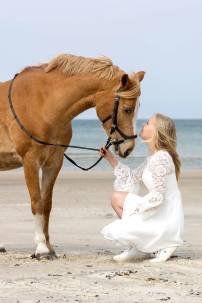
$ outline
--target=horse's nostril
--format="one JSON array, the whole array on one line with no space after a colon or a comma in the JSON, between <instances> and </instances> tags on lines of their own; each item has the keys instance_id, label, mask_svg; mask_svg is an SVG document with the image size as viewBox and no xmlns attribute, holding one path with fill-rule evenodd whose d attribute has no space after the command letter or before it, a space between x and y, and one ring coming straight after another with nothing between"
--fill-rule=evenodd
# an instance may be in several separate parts
<instances>
[{"instance_id":1,"label":"horse's nostril","mask_svg":"<svg viewBox=\"0 0 202 303\"><path fill-rule=\"evenodd\" d=\"M130 153L132 149L127 149L124 153L124 158L126 158Z\"/></svg>"},{"instance_id":2,"label":"horse's nostril","mask_svg":"<svg viewBox=\"0 0 202 303\"><path fill-rule=\"evenodd\" d=\"M124 152L124 157L127 157L129 153L128 150Z\"/></svg>"}]
</instances>

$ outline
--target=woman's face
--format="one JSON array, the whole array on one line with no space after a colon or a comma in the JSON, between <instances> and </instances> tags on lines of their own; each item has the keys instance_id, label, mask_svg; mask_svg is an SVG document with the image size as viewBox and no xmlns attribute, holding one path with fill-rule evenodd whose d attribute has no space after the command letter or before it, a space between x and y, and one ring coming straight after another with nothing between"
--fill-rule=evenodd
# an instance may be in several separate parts
<instances>
[{"instance_id":1,"label":"woman's face","mask_svg":"<svg viewBox=\"0 0 202 303\"><path fill-rule=\"evenodd\" d=\"M142 130L141 128L140 137L144 140L148 140L152 139L155 133L156 127L155 128L156 122L156 117L154 116L152 116L147 122L142 125Z\"/></svg>"}]
</instances>

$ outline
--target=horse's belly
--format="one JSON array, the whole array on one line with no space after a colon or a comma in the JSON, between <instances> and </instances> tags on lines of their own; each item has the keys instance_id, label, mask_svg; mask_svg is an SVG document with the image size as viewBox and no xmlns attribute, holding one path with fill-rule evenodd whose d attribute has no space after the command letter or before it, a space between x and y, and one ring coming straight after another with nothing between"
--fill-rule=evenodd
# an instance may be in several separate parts
<instances>
[{"instance_id":1,"label":"horse's belly","mask_svg":"<svg viewBox=\"0 0 202 303\"><path fill-rule=\"evenodd\" d=\"M22 166L22 161L18 154L17 153L11 152L9 153L0 153L0 171L13 169L18 168Z\"/></svg>"},{"instance_id":2,"label":"horse's belly","mask_svg":"<svg viewBox=\"0 0 202 303\"><path fill-rule=\"evenodd\" d=\"M8 170L17 168L22 166L22 161L21 157L17 154L14 146L10 138L6 127L1 123L0 124L0 170Z\"/></svg>"}]
</instances>

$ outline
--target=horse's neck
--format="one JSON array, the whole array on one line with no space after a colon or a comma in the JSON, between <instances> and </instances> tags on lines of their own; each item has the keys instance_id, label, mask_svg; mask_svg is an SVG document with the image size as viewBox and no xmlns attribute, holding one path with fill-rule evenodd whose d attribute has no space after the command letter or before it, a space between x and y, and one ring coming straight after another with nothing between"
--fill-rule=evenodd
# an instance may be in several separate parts
<instances>
[{"instance_id":1,"label":"horse's neck","mask_svg":"<svg viewBox=\"0 0 202 303\"><path fill-rule=\"evenodd\" d=\"M94 97L96 93L103 90L104 86L103 81L99 79L94 79L86 77L77 77L73 77L65 78L61 78L60 83L56 81L54 85L53 81L53 89L52 94L54 95L53 106L48 106L48 110L60 115L60 120L63 116L65 121L71 121L75 117L81 113L88 109L96 106Z\"/></svg>"}]
</instances>

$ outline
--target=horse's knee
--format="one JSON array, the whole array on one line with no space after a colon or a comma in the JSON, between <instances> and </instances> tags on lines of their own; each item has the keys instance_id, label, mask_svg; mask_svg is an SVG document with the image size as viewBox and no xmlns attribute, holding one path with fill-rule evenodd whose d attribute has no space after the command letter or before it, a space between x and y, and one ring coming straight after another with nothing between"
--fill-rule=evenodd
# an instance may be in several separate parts
<instances>
[{"instance_id":1,"label":"horse's knee","mask_svg":"<svg viewBox=\"0 0 202 303\"><path fill-rule=\"evenodd\" d=\"M32 199L31 202L31 206L32 214L34 215L38 214L42 215L43 213L43 205L41 199L37 199L37 200Z\"/></svg>"}]
</instances>

